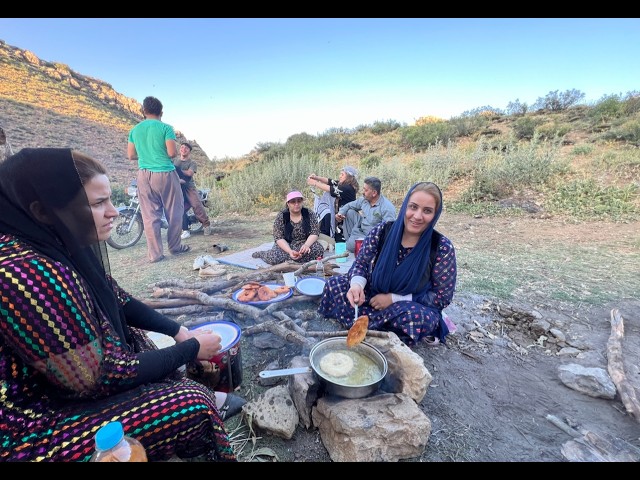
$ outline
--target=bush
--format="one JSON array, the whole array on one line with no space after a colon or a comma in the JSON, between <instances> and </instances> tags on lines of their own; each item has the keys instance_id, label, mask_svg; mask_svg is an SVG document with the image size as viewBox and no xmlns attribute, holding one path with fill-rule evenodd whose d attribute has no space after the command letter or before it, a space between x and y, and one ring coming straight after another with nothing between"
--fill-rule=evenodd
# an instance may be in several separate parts
<instances>
[{"instance_id":1,"label":"bush","mask_svg":"<svg viewBox=\"0 0 640 480\"><path fill-rule=\"evenodd\" d=\"M426 124L419 126L412 126L406 127L401 130L401 142L405 145L417 151L425 151L429 146L433 146L439 143L447 144L456 136L456 129L454 125L448 122L435 122L437 123Z\"/></svg>"},{"instance_id":2,"label":"bush","mask_svg":"<svg viewBox=\"0 0 640 480\"><path fill-rule=\"evenodd\" d=\"M575 89L571 89L559 94L559 90L549 92L545 97L539 97L532 108L535 110L549 110L554 112L567 110L570 107L579 104L584 99L585 94Z\"/></svg>"},{"instance_id":3,"label":"bush","mask_svg":"<svg viewBox=\"0 0 640 480\"><path fill-rule=\"evenodd\" d=\"M535 131L540 137L542 139L555 139L564 137L567 133L571 131L570 125L563 123L558 123L554 121L554 122L545 123L536 128Z\"/></svg>"},{"instance_id":4,"label":"bush","mask_svg":"<svg viewBox=\"0 0 640 480\"><path fill-rule=\"evenodd\" d=\"M605 187L598 185L594 179L579 179L555 187L555 191L551 192L545 206L551 211L566 214L583 219L604 219L623 220L627 218L631 218L639 212L634 203L638 196L638 185L630 184L622 188L611 186Z\"/></svg>"},{"instance_id":5,"label":"bush","mask_svg":"<svg viewBox=\"0 0 640 480\"><path fill-rule=\"evenodd\" d=\"M595 123L607 123L623 114L624 108L624 104L621 100L618 95L604 95L589 111L589 116Z\"/></svg>"},{"instance_id":6,"label":"bush","mask_svg":"<svg viewBox=\"0 0 640 480\"><path fill-rule=\"evenodd\" d=\"M541 122L541 121L530 116L527 116L520 118L514 123L513 127L516 138L521 139L525 139L529 140L533 138L535 131L537 127Z\"/></svg>"}]
</instances>

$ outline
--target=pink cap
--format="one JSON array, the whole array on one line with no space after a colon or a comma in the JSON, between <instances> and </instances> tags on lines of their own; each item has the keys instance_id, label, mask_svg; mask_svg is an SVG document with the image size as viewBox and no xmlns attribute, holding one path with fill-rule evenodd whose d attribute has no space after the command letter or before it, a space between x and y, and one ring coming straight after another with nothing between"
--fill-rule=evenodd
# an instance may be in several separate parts
<instances>
[{"instance_id":1,"label":"pink cap","mask_svg":"<svg viewBox=\"0 0 640 480\"><path fill-rule=\"evenodd\" d=\"M287 194L286 201L288 202L292 200L292 199L299 198L304 199L304 198L301 192L297 191L293 191Z\"/></svg>"}]
</instances>

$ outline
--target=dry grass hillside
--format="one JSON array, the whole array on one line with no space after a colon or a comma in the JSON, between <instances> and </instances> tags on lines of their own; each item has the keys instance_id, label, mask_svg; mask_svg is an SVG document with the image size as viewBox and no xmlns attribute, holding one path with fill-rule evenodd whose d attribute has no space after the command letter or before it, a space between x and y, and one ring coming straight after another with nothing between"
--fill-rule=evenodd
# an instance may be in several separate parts
<instances>
[{"instance_id":1,"label":"dry grass hillside","mask_svg":"<svg viewBox=\"0 0 640 480\"><path fill-rule=\"evenodd\" d=\"M60 147L77 149L103 161L109 168L114 182L125 185L134 177L137 166L126 157L128 131L142 119L140 102L117 92L106 82L77 73L64 64L41 60L31 52L8 45L0 39L0 123L6 132L8 140L14 152L27 147ZM197 143L190 140L194 145L193 158L201 163L209 159ZM179 126L174 126L179 140L188 140L179 130Z\"/></svg>"},{"instance_id":2,"label":"dry grass hillside","mask_svg":"<svg viewBox=\"0 0 640 480\"><path fill-rule=\"evenodd\" d=\"M136 165L126 158L127 132L142 119L140 103L117 92L105 81L82 75L72 70L66 65L40 59L31 52L8 45L0 39L0 120L14 152L25 147L69 147L83 151L101 160L108 166L114 185L125 186L135 174ZM612 125L604 121L595 128L585 113L586 107L577 107L564 111L541 111L531 114L532 120L543 127L564 129L562 147L563 155L570 156L575 174L591 177L606 185L625 186L639 177L639 161L628 162L616 160L616 165L608 164L607 151L637 150L638 142L618 142L602 136ZM377 132L372 128L359 128L347 133L349 145L323 150L322 155L337 165L349 163L362 168L375 157L382 163L388 162L410 167L412 163L422 161L421 152L401 141L399 129ZM267 158L271 151L257 147L242 157L212 162L198 144L180 131L180 125L174 125L179 141L188 140L194 145L193 157L201 167L200 178L230 175ZM456 146L471 153L479 140L497 146L515 137L518 116L495 115L480 129L456 140ZM462 176L447 186L447 196L450 200L466 190L472 179ZM286 154L289 141L284 145L278 145ZM290 140L306 133L292 135ZM603 168L593 168L598 162Z\"/></svg>"}]
</instances>

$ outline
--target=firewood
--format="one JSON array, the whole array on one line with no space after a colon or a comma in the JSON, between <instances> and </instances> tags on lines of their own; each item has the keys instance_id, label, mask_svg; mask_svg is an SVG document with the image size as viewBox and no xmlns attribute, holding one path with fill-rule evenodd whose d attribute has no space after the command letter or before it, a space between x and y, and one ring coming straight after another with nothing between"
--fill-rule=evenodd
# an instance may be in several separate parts
<instances>
[{"instance_id":1,"label":"firewood","mask_svg":"<svg viewBox=\"0 0 640 480\"><path fill-rule=\"evenodd\" d=\"M622 339L624 335L624 326L622 317L617 309L612 309L611 314L611 333L607 343L608 372L619 393L626 410L634 416L636 420L640 422L640 405L638 401L634 387L630 384L625 375L622 348Z\"/></svg>"}]
</instances>

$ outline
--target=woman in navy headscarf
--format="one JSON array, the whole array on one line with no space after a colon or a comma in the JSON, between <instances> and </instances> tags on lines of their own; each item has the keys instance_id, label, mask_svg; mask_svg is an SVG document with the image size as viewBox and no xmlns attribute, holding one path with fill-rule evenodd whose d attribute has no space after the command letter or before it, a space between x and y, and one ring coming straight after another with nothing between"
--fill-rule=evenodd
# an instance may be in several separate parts
<instances>
[{"instance_id":1,"label":"woman in navy headscarf","mask_svg":"<svg viewBox=\"0 0 640 480\"><path fill-rule=\"evenodd\" d=\"M381 223L372 229L365 239L358 255L348 273L344 275L330 278L325 286L318 311L325 317L337 319L344 327L349 328L354 322L354 307L358 304L360 315L369 315L369 329L391 331L397 334L402 341L411 346L423 339L430 343L444 342L449 329L443 318L442 311L452 300L455 289L457 272L455 249L448 238L434 230L442 210L442 194L438 186L430 182L420 182L410 188L404 200L396 221Z\"/></svg>"}]
</instances>

